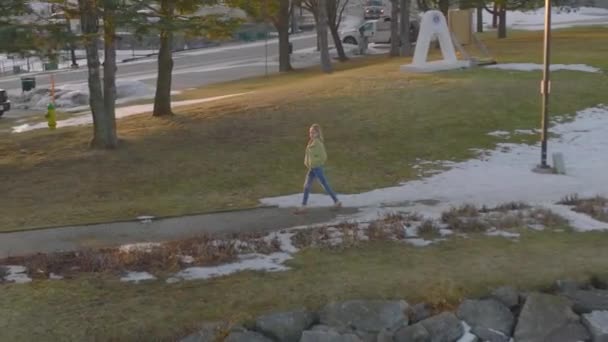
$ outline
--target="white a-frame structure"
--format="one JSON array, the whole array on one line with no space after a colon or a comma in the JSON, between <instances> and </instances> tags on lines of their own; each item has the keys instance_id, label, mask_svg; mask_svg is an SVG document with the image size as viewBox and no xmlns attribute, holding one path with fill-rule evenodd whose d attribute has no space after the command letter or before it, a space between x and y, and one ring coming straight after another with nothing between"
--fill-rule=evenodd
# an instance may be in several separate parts
<instances>
[{"instance_id":1,"label":"white a-frame structure","mask_svg":"<svg viewBox=\"0 0 608 342\"><path fill-rule=\"evenodd\" d=\"M457 57L452 36L448 27L446 19L442 12L434 10L427 12L423 15L412 64L402 66L401 71L420 72L429 72L465 68L470 66L470 61L459 61ZM438 39L443 57L443 60L428 62L427 60L431 42L434 37Z\"/></svg>"}]
</instances>

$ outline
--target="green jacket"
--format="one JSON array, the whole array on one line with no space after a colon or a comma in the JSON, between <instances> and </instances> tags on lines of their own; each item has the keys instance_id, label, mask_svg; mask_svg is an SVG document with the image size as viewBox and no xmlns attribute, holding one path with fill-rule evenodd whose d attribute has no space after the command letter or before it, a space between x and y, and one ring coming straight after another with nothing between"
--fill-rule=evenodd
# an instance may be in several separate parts
<instances>
[{"instance_id":1,"label":"green jacket","mask_svg":"<svg viewBox=\"0 0 608 342\"><path fill-rule=\"evenodd\" d=\"M307 146L306 150L304 163L306 167L311 168L315 168L323 166L327 160L327 154L322 140L317 138L311 141Z\"/></svg>"}]
</instances>

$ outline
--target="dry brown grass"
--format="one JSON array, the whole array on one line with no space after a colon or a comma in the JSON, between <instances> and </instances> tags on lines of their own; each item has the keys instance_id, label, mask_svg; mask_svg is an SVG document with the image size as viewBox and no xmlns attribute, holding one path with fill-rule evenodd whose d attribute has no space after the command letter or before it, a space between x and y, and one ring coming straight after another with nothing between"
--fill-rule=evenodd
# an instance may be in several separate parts
<instances>
[{"instance_id":1,"label":"dry brown grass","mask_svg":"<svg viewBox=\"0 0 608 342\"><path fill-rule=\"evenodd\" d=\"M270 254L280 250L280 243L275 239L268 241L255 234L240 234L221 240L206 236L197 237L184 240L167 242L160 244L151 244L135 245L131 248L111 248L73 252L62 252L47 254L39 254L22 257L10 257L6 259L0 260L0 264L9 265L13 264L26 266L31 277L46 279L52 273L70 277L83 273L103 273L118 274L128 271L144 271L163 274L177 271L183 267L196 266L207 266L223 264L236 260L239 254L253 253ZM184 262L182 257L191 257L193 262Z\"/></svg>"},{"instance_id":2,"label":"dry brown grass","mask_svg":"<svg viewBox=\"0 0 608 342\"><path fill-rule=\"evenodd\" d=\"M559 204L574 206L573 210L582 213L586 214L599 221L608 222L608 199L600 196L597 196L593 198L586 198L584 199L580 198L576 195L571 195L561 200Z\"/></svg>"},{"instance_id":3,"label":"dry brown grass","mask_svg":"<svg viewBox=\"0 0 608 342\"><path fill-rule=\"evenodd\" d=\"M436 225L434 221L430 220L424 220L420 225L418 228L418 235L423 238L427 240L432 240L441 237L441 235L439 231L440 228Z\"/></svg>"}]
</instances>

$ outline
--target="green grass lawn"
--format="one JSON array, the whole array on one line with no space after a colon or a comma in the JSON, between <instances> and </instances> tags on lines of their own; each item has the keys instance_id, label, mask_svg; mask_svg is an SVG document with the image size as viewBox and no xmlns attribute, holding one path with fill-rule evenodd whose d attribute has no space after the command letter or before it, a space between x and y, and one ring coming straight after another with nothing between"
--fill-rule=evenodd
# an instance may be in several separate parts
<instances>
[{"instance_id":1,"label":"green grass lawn","mask_svg":"<svg viewBox=\"0 0 608 342\"><path fill-rule=\"evenodd\" d=\"M139 285L122 284L113 276L90 276L61 281L38 281L25 285L0 285L0 341L170 341L194 331L202 321L228 320L237 323L247 322L261 313L305 307L315 310L331 300L364 299L405 299L412 304L424 301L440 309L451 310L462 298L484 295L497 286L511 285L523 290L545 289L558 279L587 279L593 275L605 277L608 266L608 236L604 233L574 233L530 232L524 234L519 242L473 235L468 239L456 239L426 248L417 248L399 243L380 242L363 244L345 249L308 249L298 253L290 263L292 271L270 274L248 272L208 281L192 281L169 285L161 281Z\"/></svg>"},{"instance_id":2,"label":"green grass lawn","mask_svg":"<svg viewBox=\"0 0 608 342\"><path fill-rule=\"evenodd\" d=\"M471 148L491 148L501 140L487 135L490 131L534 128L539 125L540 100L538 95L540 72L514 72L480 69L425 75L400 73L399 66L409 60L375 57L343 64L333 75L322 75L316 68L283 75L220 84L181 94L182 99L253 91L250 95L181 109L176 117L159 119L144 114L118 121L121 149L109 152L88 150L91 127L81 127L3 136L0 140L0 213L0 231L131 218L144 214L163 216L256 206L259 198L299 192L304 178L303 154L308 126L315 122L323 125L329 156L328 174L340 193L353 193L391 185L416 178L415 162L418 158L428 160L461 160L472 156ZM555 114L566 114L605 102L608 79L605 75L576 72L554 73L551 111ZM556 32L554 36L554 63L586 63L608 70L608 28L584 28ZM540 32L512 32L511 38L499 41L488 35L483 37L499 62L541 62L542 37ZM521 137L532 142L535 137Z\"/></svg>"}]
</instances>

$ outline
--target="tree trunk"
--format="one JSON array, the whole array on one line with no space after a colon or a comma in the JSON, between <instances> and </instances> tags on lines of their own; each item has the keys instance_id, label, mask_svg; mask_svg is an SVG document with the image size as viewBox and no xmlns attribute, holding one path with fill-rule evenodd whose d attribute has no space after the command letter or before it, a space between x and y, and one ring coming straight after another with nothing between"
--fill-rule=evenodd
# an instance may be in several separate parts
<instances>
[{"instance_id":1,"label":"tree trunk","mask_svg":"<svg viewBox=\"0 0 608 342\"><path fill-rule=\"evenodd\" d=\"M498 39L502 39L507 37L507 29L506 20L507 14L505 6L500 6L499 14L498 33Z\"/></svg>"},{"instance_id":2,"label":"tree trunk","mask_svg":"<svg viewBox=\"0 0 608 342\"><path fill-rule=\"evenodd\" d=\"M290 62L289 43L289 9L290 7L289 0L280 0L280 3L278 19L275 26L279 35L279 72L285 72L292 71L293 69Z\"/></svg>"},{"instance_id":3,"label":"tree trunk","mask_svg":"<svg viewBox=\"0 0 608 342\"><path fill-rule=\"evenodd\" d=\"M482 33L483 31L483 13L484 9L481 5L480 7L477 7L477 12L476 10L477 18L477 31L478 33Z\"/></svg>"},{"instance_id":4,"label":"tree trunk","mask_svg":"<svg viewBox=\"0 0 608 342\"><path fill-rule=\"evenodd\" d=\"M391 26L390 24L391 29L390 44L391 45L390 50L390 57L398 57L400 54L400 48L399 25L399 12L400 14L399 6L399 0L391 0Z\"/></svg>"},{"instance_id":5,"label":"tree trunk","mask_svg":"<svg viewBox=\"0 0 608 342\"><path fill-rule=\"evenodd\" d=\"M172 72L174 64L172 56L173 38L173 32L167 27L161 27L160 34L160 44L158 56L158 71L154 104L153 115L157 117L173 115L171 103ZM161 0L161 13L167 18L173 18L175 6L173 0Z\"/></svg>"},{"instance_id":6,"label":"tree trunk","mask_svg":"<svg viewBox=\"0 0 608 342\"><path fill-rule=\"evenodd\" d=\"M105 53L104 64L103 97L105 117L104 124L105 128L104 133L105 148L115 148L118 144L116 132L115 107L116 91L116 86L115 86L117 66L116 65L116 24L114 19L115 13L116 0L104 0L104 55Z\"/></svg>"},{"instance_id":7,"label":"tree trunk","mask_svg":"<svg viewBox=\"0 0 608 342\"><path fill-rule=\"evenodd\" d=\"M498 24L498 7L496 2L495 1L493 5L492 20L492 28L497 28Z\"/></svg>"},{"instance_id":8,"label":"tree trunk","mask_svg":"<svg viewBox=\"0 0 608 342\"><path fill-rule=\"evenodd\" d=\"M81 28L84 39L84 45L87 59L89 98L89 103L92 114L94 131L91 146L97 148L113 147L112 141L107 142L103 139L108 135L105 133L107 125L105 125L106 119L104 111L104 98L101 83L100 66L98 49L99 45L99 39L98 35L99 31L98 9L96 3L90 0L78 0L81 23Z\"/></svg>"},{"instance_id":9,"label":"tree trunk","mask_svg":"<svg viewBox=\"0 0 608 342\"><path fill-rule=\"evenodd\" d=\"M412 52L410 32L410 0L400 0L400 24L401 22L400 29L400 55L405 57L406 56L411 56Z\"/></svg>"},{"instance_id":10,"label":"tree trunk","mask_svg":"<svg viewBox=\"0 0 608 342\"><path fill-rule=\"evenodd\" d=\"M346 55L342 41L339 32L339 28L336 26L338 25L330 24L329 27L336 50L337 50L338 58L341 62L347 61L349 59Z\"/></svg>"},{"instance_id":11,"label":"tree trunk","mask_svg":"<svg viewBox=\"0 0 608 342\"><path fill-rule=\"evenodd\" d=\"M322 70L326 73L332 73L333 70L329 53L329 47L327 27L327 7L326 0L319 0L318 10L319 14L318 13L317 33L319 40L320 46L321 64Z\"/></svg>"},{"instance_id":12,"label":"tree trunk","mask_svg":"<svg viewBox=\"0 0 608 342\"><path fill-rule=\"evenodd\" d=\"M342 1L349 1L347 0L327 0L327 8L329 28L336 49L338 54L338 59L343 62L348 60L344 48L339 32L339 27L342 19L341 16L342 15L341 6Z\"/></svg>"}]
</instances>

